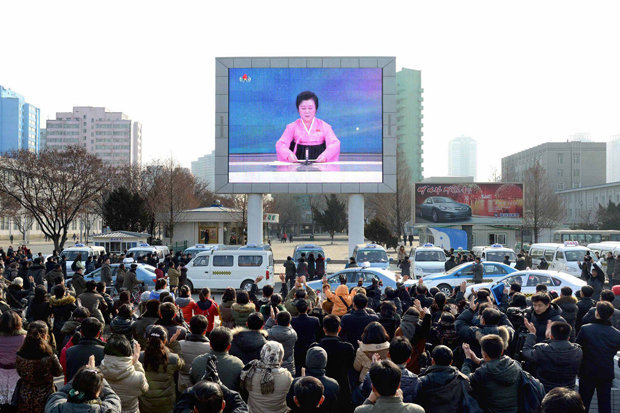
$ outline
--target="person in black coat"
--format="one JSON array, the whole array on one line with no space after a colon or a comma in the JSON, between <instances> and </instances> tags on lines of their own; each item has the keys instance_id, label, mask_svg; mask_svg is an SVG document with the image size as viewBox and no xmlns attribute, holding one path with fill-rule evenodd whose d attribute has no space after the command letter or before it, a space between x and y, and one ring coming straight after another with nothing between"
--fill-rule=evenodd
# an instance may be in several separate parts
<instances>
[{"instance_id":1,"label":"person in black coat","mask_svg":"<svg viewBox=\"0 0 620 413\"><path fill-rule=\"evenodd\" d=\"M352 369L355 357L355 350L352 344L343 340L338 335L340 328L340 319L338 316L329 314L323 320L323 330L325 334L324 338L320 340L319 345L327 352L328 356L325 374L334 379L339 383L339 400L340 412L345 413L352 411L350 383L348 377L348 372Z\"/></svg>"},{"instance_id":2,"label":"person in black coat","mask_svg":"<svg viewBox=\"0 0 620 413\"><path fill-rule=\"evenodd\" d=\"M368 306L370 308L374 311L378 311L381 301L381 288L379 284L379 280L373 277L371 286L366 288L366 295L369 301Z\"/></svg>"},{"instance_id":3,"label":"person in black coat","mask_svg":"<svg viewBox=\"0 0 620 413\"><path fill-rule=\"evenodd\" d=\"M338 399L340 391L338 382L334 379L326 376L325 372L328 356L326 351L321 347L316 344L308 349L306 356L306 365L305 376L309 376L317 378L322 384L324 388L323 394L325 398L318 411L328 413L332 412L335 413L340 411L339 406ZM294 401L294 385L304 377L298 377L293 380L286 397L287 406L291 409L297 408Z\"/></svg>"},{"instance_id":4,"label":"person in black coat","mask_svg":"<svg viewBox=\"0 0 620 413\"><path fill-rule=\"evenodd\" d=\"M295 317L291 320L291 325L297 334L297 340L295 343L294 355L296 376L301 376L301 368L305 367L306 353L311 344L317 341L317 337L320 333L321 327L318 317L308 316L307 312L309 308L307 300L298 300L295 304L299 315Z\"/></svg>"},{"instance_id":5,"label":"person in black coat","mask_svg":"<svg viewBox=\"0 0 620 413\"><path fill-rule=\"evenodd\" d=\"M308 264L308 277L311 281L315 279L316 265L314 255L313 253L310 253L308 257L307 266Z\"/></svg>"},{"instance_id":6,"label":"person in black coat","mask_svg":"<svg viewBox=\"0 0 620 413\"><path fill-rule=\"evenodd\" d=\"M216 371L216 380L207 379L203 380L188 388L179 398L174 407L173 413L191 413L204 411L205 408L209 408L216 402L220 403L225 402L223 413L248 413L248 407L238 392L229 389L218 380Z\"/></svg>"},{"instance_id":7,"label":"person in black coat","mask_svg":"<svg viewBox=\"0 0 620 413\"><path fill-rule=\"evenodd\" d=\"M423 308L430 308L433 303L433 298L428 296L428 288L422 283L422 279L418 279L418 285L415 286L415 289L412 288L412 294L413 300L418 299L420 303ZM403 308L403 313L407 311ZM413 305L413 301L412 303L411 305ZM414 294L415 291L415 296Z\"/></svg>"},{"instance_id":8,"label":"person in black coat","mask_svg":"<svg viewBox=\"0 0 620 413\"><path fill-rule=\"evenodd\" d=\"M583 316L581 325L583 325L594 322L596 318L595 316L596 308L592 306L588 311L585 316ZM610 303L613 305L615 298L614 293L610 290L602 290L601 297L600 301L605 301ZM610 320L612 324L615 328L620 330L620 311L614 307L614 313Z\"/></svg>"},{"instance_id":9,"label":"person in black coat","mask_svg":"<svg viewBox=\"0 0 620 413\"><path fill-rule=\"evenodd\" d=\"M576 324L577 314L579 309L577 305L578 301L570 287L562 287L560 292L560 296L552 301L552 303L557 305L562 311L562 316L571 327L571 340L573 340L576 335L575 324Z\"/></svg>"},{"instance_id":10,"label":"person in black coat","mask_svg":"<svg viewBox=\"0 0 620 413\"><path fill-rule=\"evenodd\" d=\"M612 326L610 320L614 312L614 308L609 302L601 301L596 306L595 321L582 327L575 340L583 349L583 360L579 374L579 392L588 411L595 389L598 397L598 411L602 413L611 413L611 389L614 376L614 356L620 349L620 332Z\"/></svg>"},{"instance_id":11,"label":"person in black coat","mask_svg":"<svg viewBox=\"0 0 620 413\"><path fill-rule=\"evenodd\" d=\"M484 270L480 257L476 257L474 261L475 261L471 268L471 270L473 274L473 282L477 284L483 282Z\"/></svg>"},{"instance_id":12,"label":"person in black coat","mask_svg":"<svg viewBox=\"0 0 620 413\"><path fill-rule=\"evenodd\" d=\"M588 312L592 308L596 306L596 301L592 299L592 295L594 291L591 286L586 285L581 288L580 292L580 297L577 303L578 310L575 323L576 331L577 334L581 327L583 318Z\"/></svg>"},{"instance_id":13,"label":"person in black coat","mask_svg":"<svg viewBox=\"0 0 620 413\"><path fill-rule=\"evenodd\" d=\"M95 365L99 365L104 357L104 349L105 343L100 338L103 327L102 323L94 317L88 317L81 322L80 329L81 337L77 345L70 347L66 352L66 367L65 378L68 383L79 369L79 368L87 364L90 356L95 355Z\"/></svg>"},{"instance_id":14,"label":"person in black coat","mask_svg":"<svg viewBox=\"0 0 620 413\"><path fill-rule=\"evenodd\" d=\"M548 330L549 338L548 342L536 344L536 328L525 319L525 325L529 332L526 339L522 352L524 359L536 366L536 376L541 382L545 388L546 393L557 387L565 387L571 389L575 389L575 383L581 364L583 356L582 350L580 346L569 341L572 329L568 323L556 321L551 324Z\"/></svg>"},{"instance_id":15,"label":"person in black coat","mask_svg":"<svg viewBox=\"0 0 620 413\"><path fill-rule=\"evenodd\" d=\"M356 294L353 299L353 310L343 316L341 322L341 330L339 334L343 339L353 345L353 346L357 351L358 345L358 340L361 340L362 333L367 325L374 321L379 321L379 317L371 310L367 310L368 298L362 294Z\"/></svg>"},{"instance_id":16,"label":"person in black coat","mask_svg":"<svg viewBox=\"0 0 620 413\"><path fill-rule=\"evenodd\" d=\"M584 258L583 262L578 262L578 265L581 271L581 279L584 281L588 281L589 277L590 277L590 273L592 266L592 260L591 256L587 255Z\"/></svg>"},{"instance_id":17,"label":"person in black coat","mask_svg":"<svg viewBox=\"0 0 620 413\"><path fill-rule=\"evenodd\" d=\"M543 292L532 295L531 299L532 303L532 310L528 321L534 325L536 332L537 343L543 342L546 338L547 325L548 321L560 321L567 322L561 315L562 311L557 304L552 304L549 295Z\"/></svg>"},{"instance_id":18,"label":"person in black coat","mask_svg":"<svg viewBox=\"0 0 620 413\"><path fill-rule=\"evenodd\" d=\"M450 255L449 258L444 265L444 269L446 272L458 265L457 264L453 255Z\"/></svg>"}]
</instances>

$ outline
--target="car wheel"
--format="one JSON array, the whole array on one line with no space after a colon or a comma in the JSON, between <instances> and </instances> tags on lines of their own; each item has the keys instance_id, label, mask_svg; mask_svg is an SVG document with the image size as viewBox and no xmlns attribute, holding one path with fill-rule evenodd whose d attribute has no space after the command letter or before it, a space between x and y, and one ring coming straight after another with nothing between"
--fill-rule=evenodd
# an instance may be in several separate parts
<instances>
[{"instance_id":1,"label":"car wheel","mask_svg":"<svg viewBox=\"0 0 620 413\"><path fill-rule=\"evenodd\" d=\"M251 280L247 280L243 281L240 287L240 289L250 292L252 287L253 281Z\"/></svg>"},{"instance_id":2,"label":"car wheel","mask_svg":"<svg viewBox=\"0 0 620 413\"><path fill-rule=\"evenodd\" d=\"M432 213L432 221L434 222L438 222L439 218L438 214L436 210L433 210Z\"/></svg>"},{"instance_id":3,"label":"car wheel","mask_svg":"<svg viewBox=\"0 0 620 413\"><path fill-rule=\"evenodd\" d=\"M194 288L193 284L189 279L188 281L187 279L186 284L189 288L190 290L190 294L193 294L194 290Z\"/></svg>"},{"instance_id":4,"label":"car wheel","mask_svg":"<svg viewBox=\"0 0 620 413\"><path fill-rule=\"evenodd\" d=\"M445 295L449 297L452 293L452 288L450 285L446 284L441 284L436 288L438 288L440 292L444 293Z\"/></svg>"}]
</instances>

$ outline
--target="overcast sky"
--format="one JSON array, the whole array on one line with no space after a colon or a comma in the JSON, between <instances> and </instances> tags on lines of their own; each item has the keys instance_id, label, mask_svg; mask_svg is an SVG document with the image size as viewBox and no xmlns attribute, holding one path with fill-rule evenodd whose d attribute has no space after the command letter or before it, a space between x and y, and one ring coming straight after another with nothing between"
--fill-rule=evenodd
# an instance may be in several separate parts
<instances>
[{"instance_id":1,"label":"overcast sky","mask_svg":"<svg viewBox=\"0 0 620 413\"><path fill-rule=\"evenodd\" d=\"M0 6L0 84L13 89L41 108L42 121L78 105L99 106L122 112L143 123L143 160L174 156L183 166L214 148L214 74L215 56L397 56L397 67L421 69L424 91L424 176L447 175L447 143L451 138L464 134L478 140L478 180L486 180L494 167L499 169L501 157L545 141L562 141L572 134L588 132L596 142L620 133L620 6L618 2L524 1L515 2L485 1L310 1L232 1L117 1L95 2L84 1L4 2Z\"/></svg>"}]
</instances>

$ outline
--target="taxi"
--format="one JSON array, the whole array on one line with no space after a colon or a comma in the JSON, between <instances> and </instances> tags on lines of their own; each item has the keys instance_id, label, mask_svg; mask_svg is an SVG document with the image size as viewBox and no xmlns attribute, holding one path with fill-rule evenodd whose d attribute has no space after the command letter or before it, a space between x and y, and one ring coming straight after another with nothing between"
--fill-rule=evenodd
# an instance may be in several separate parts
<instances>
[{"instance_id":1,"label":"taxi","mask_svg":"<svg viewBox=\"0 0 620 413\"><path fill-rule=\"evenodd\" d=\"M512 249L505 247L501 244L492 244L494 245L482 247L480 254L481 261L499 262L503 262L506 256L508 256L512 266L514 267L516 263L517 257L515 253ZM474 247L473 250L475 251L477 247Z\"/></svg>"},{"instance_id":2,"label":"taxi","mask_svg":"<svg viewBox=\"0 0 620 413\"><path fill-rule=\"evenodd\" d=\"M493 290L495 286L502 285L510 290L510 286L514 283L521 285L521 293L529 297L536 293L536 286L540 284L547 286L547 290L559 292L563 287L570 287L574 293L587 284L586 282L569 274L564 272L543 270L525 270L515 272L505 276L494 282L478 284L467 287L466 298L468 298L474 290L477 291L481 288L486 288Z\"/></svg>"},{"instance_id":3,"label":"taxi","mask_svg":"<svg viewBox=\"0 0 620 413\"><path fill-rule=\"evenodd\" d=\"M415 278L420 278L427 275L440 273L445 271L445 265L447 258L443 249L435 246L431 243L425 243L423 245L411 250L410 259L412 263L413 271Z\"/></svg>"},{"instance_id":4,"label":"taxi","mask_svg":"<svg viewBox=\"0 0 620 413\"><path fill-rule=\"evenodd\" d=\"M442 292L447 295L451 295L454 288L458 288L463 281L466 281L468 285L474 285L473 278L473 266L474 262L468 262L459 265L446 272L427 276L422 278L424 285L429 288L436 287ZM507 275L516 271L513 267L497 262L490 262L486 261L481 263L483 266L483 283L491 283Z\"/></svg>"},{"instance_id":5,"label":"taxi","mask_svg":"<svg viewBox=\"0 0 620 413\"><path fill-rule=\"evenodd\" d=\"M374 268L378 268L387 270L393 261L393 258L388 258L386 250L381 245L370 243L368 244L358 244L354 249L353 256L358 265L362 266L362 265Z\"/></svg>"}]
</instances>

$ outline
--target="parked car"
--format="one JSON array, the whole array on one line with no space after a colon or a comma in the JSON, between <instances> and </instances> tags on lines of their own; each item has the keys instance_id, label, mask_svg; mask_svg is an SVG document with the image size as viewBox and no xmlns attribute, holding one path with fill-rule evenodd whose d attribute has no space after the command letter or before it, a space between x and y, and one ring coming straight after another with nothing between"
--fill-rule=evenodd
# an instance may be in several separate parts
<instances>
[{"instance_id":1,"label":"parked car","mask_svg":"<svg viewBox=\"0 0 620 413\"><path fill-rule=\"evenodd\" d=\"M512 273L490 283L477 284L467 288L466 298L474 291L484 287L490 289L500 284L504 284L505 288L510 288L510 284L517 283L521 285L521 292L529 297L536 293L536 285L541 284L546 285L549 291L554 290L559 293L560 289L566 286L570 287L573 291L573 293L581 289L581 287L588 283L570 274L564 272L541 270L524 270Z\"/></svg>"},{"instance_id":2,"label":"parked car","mask_svg":"<svg viewBox=\"0 0 620 413\"><path fill-rule=\"evenodd\" d=\"M429 288L436 287L442 292L447 295L451 295L454 288L458 288L464 280L469 284L473 284L473 272L472 270L473 262L468 262L457 266L448 271L437 274L422 277L424 285ZM494 282L508 274L515 272L516 270L510 266L501 263L493 262L483 262L483 282L488 283Z\"/></svg>"},{"instance_id":3,"label":"parked car","mask_svg":"<svg viewBox=\"0 0 620 413\"><path fill-rule=\"evenodd\" d=\"M394 272L378 268L368 267L355 267L339 271L331 275L327 276L327 281L333 291L340 285L340 275L344 273L347 277L347 287L350 289L357 286L359 278L363 278L363 286L366 287L371 286L373 278L378 279L382 284L383 288L388 287L396 288L396 276ZM315 280L306 284L315 290L322 290L322 280ZM405 282L405 286L409 287L415 285L415 281L411 280Z\"/></svg>"}]
</instances>

